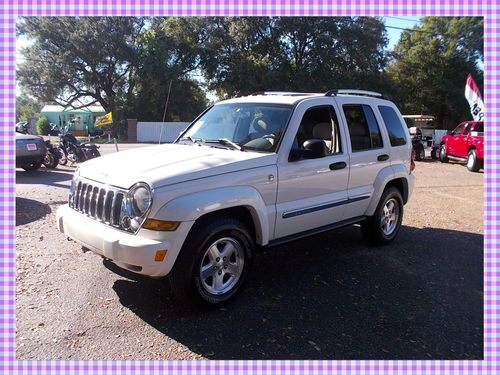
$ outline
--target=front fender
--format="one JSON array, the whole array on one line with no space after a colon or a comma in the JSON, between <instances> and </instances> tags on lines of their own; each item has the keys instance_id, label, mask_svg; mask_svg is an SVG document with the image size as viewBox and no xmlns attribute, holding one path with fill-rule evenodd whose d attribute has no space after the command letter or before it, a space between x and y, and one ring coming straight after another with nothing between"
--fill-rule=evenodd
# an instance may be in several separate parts
<instances>
[{"instance_id":1,"label":"front fender","mask_svg":"<svg viewBox=\"0 0 500 375\"><path fill-rule=\"evenodd\" d=\"M269 212L261 195L255 188L248 186L235 186L231 187L218 188L189 194L173 199L160 208L154 215L154 219L176 221L194 221L206 214L234 207L244 207L248 209L252 216L255 227L257 245L265 245L268 243L270 230L269 225Z\"/></svg>"}]
</instances>

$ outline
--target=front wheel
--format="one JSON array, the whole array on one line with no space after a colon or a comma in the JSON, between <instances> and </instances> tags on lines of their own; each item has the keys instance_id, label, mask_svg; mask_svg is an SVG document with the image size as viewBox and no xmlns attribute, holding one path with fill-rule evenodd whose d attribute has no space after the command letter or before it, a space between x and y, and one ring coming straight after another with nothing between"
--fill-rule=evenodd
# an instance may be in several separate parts
<instances>
[{"instance_id":1,"label":"front wheel","mask_svg":"<svg viewBox=\"0 0 500 375\"><path fill-rule=\"evenodd\" d=\"M444 144L440 146L439 156L439 160L444 163L448 162L449 159L448 158L447 154L446 145Z\"/></svg>"},{"instance_id":2,"label":"front wheel","mask_svg":"<svg viewBox=\"0 0 500 375\"><path fill-rule=\"evenodd\" d=\"M210 222L197 223L186 240L169 276L172 291L175 297L182 302L202 304L208 306L220 306L230 301L240 292L243 286L251 264L254 245L252 238L247 228L240 221L230 218L220 218Z\"/></svg>"},{"instance_id":3,"label":"front wheel","mask_svg":"<svg viewBox=\"0 0 500 375\"><path fill-rule=\"evenodd\" d=\"M481 162L477 157L476 150L470 150L468 154L467 161L467 169L472 172L476 172L480 170L481 168Z\"/></svg>"},{"instance_id":4,"label":"front wheel","mask_svg":"<svg viewBox=\"0 0 500 375\"><path fill-rule=\"evenodd\" d=\"M400 192L396 187L391 187L384 191L373 216L370 217L361 223L362 234L365 240L372 245L383 245L388 244L394 240L400 229L403 216L403 200Z\"/></svg>"}]
</instances>

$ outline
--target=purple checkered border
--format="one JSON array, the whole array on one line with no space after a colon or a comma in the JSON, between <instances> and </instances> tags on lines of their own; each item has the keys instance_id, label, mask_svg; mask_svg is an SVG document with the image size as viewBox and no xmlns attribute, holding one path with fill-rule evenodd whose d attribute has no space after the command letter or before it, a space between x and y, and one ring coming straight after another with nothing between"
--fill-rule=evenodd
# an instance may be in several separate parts
<instances>
[{"instance_id":1,"label":"purple checkered border","mask_svg":"<svg viewBox=\"0 0 500 375\"><path fill-rule=\"evenodd\" d=\"M68 373L77 372L102 373L110 371L125 374L141 372L185 374L192 373L260 373L269 372L274 374L334 372L344 374L387 373L404 372L413 374L434 373L499 373L500 317L499 313L500 259L497 249L500 237L499 212L500 172L498 147L500 143L500 130L495 129L499 121L500 75L499 57L500 45L498 37L500 8L495 0L478 1L372 0L339 1L315 0L310 1L246 0L193 0L166 1L156 0L127 1L67 0L4 0L0 5L0 47L2 64L0 70L0 141L2 158L0 164L0 199L2 206L0 217L0 235L2 239L0 253L0 294L2 302L0 324L0 367L4 373L22 373L26 372L47 373ZM485 310L484 361L257 361L39 361L15 361L15 185L13 124L15 117L15 25L16 17L21 15L182 15L189 16L222 15L300 15L310 16L323 15L413 16L434 15L477 15L485 17L485 103L487 108L486 123L485 208L485 276L484 280Z\"/></svg>"}]
</instances>

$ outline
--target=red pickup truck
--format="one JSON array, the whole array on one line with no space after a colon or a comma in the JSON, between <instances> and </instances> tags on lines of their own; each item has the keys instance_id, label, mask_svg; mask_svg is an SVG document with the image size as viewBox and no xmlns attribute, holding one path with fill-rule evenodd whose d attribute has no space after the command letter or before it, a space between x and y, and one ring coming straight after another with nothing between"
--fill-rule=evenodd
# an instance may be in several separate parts
<instances>
[{"instance_id":1,"label":"red pickup truck","mask_svg":"<svg viewBox=\"0 0 500 375\"><path fill-rule=\"evenodd\" d=\"M447 133L442 139L440 145L439 158L441 162L446 162L449 160L453 160L465 162L469 171L477 172L479 169L483 168L484 162L484 129L483 122L467 121L458 125L454 130Z\"/></svg>"}]
</instances>

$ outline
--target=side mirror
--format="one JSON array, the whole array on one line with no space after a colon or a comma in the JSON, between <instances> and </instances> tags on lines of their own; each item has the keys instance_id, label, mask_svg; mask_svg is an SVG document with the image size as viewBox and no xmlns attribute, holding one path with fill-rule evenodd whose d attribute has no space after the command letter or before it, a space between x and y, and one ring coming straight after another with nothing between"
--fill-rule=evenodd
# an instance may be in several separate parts
<instances>
[{"instance_id":1,"label":"side mirror","mask_svg":"<svg viewBox=\"0 0 500 375\"><path fill-rule=\"evenodd\" d=\"M454 135L454 131L452 130L448 130L447 133L449 135Z\"/></svg>"},{"instance_id":2,"label":"side mirror","mask_svg":"<svg viewBox=\"0 0 500 375\"><path fill-rule=\"evenodd\" d=\"M303 144L303 149L298 149L292 150L291 160L298 160L301 158L308 159L312 159L321 158L327 156L329 152L328 148L324 140L318 139L308 139Z\"/></svg>"}]
</instances>

